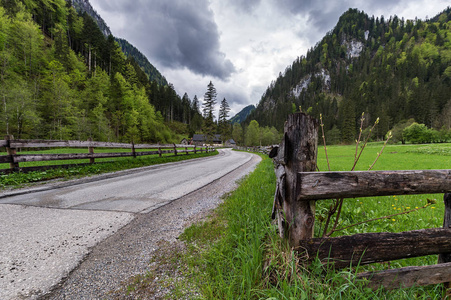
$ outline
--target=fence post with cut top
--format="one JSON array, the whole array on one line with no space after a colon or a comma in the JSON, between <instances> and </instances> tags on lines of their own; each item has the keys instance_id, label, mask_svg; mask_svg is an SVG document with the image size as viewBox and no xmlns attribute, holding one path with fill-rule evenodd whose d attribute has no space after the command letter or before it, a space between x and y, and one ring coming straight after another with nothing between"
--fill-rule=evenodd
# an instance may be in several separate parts
<instances>
[{"instance_id":1,"label":"fence post with cut top","mask_svg":"<svg viewBox=\"0 0 451 300\"><path fill-rule=\"evenodd\" d=\"M273 209L273 219L277 214L278 220L280 237L287 238L291 247L296 248L300 246L300 241L313 237L315 214L315 201L298 201L297 195L299 191L298 173L316 171L317 161L318 121L311 116L301 113L296 113L289 116L284 129L284 135L281 144L270 153L270 157L274 158L277 183Z\"/></svg>"},{"instance_id":2,"label":"fence post with cut top","mask_svg":"<svg viewBox=\"0 0 451 300\"><path fill-rule=\"evenodd\" d=\"M5 139L7 142L6 150L8 155L10 156L10 168L12 171L16 171L19 170L19 163L15 162L16 149L15 148L11 148L10 143L15 138L11 135L7 135L6 134Z\"/></svg>"},{"instance_id":3,"label":"fence post with cut top","mask_svg":"<svg viewBox=\"0 0 451 300\"><path fill-rule=\"evenodd\" d=\"M94 154L94 146L93 148L91 144L88 148L88 153L90 154ZM93 158L91 158L89 159L91 164L94 164L95 163L95 159ZM88 142L92 142L92 138L88 138Z\"/></svg>"},{"instance_id":4,"label":"fence post with cut top","mask_svg":"<svg viewBox=\"0 0 451 300\"><path fill-rule=\"evenodd\" d=\"M444 215L443 228L446 228L451 230L451 193L446 193L444 196L444 204L445 208ZM441 253L438 258L438 264L451 262L451 253ZM451 282L446 282L448 283L444 283L445 288L447 289L446 294L447 297L451 296Z\"/></svg>"},{"instance_id":5,"label":"fence post with cut top","mask_svg":"<svg viewBox=\"0 0 451 300\"><path fill-rule=\"evenodd\" d=\"M132 147L131 148L133 157L136 158L136 151L134 141L132 141L131 145Z\"/></svg>"}]
</instances>

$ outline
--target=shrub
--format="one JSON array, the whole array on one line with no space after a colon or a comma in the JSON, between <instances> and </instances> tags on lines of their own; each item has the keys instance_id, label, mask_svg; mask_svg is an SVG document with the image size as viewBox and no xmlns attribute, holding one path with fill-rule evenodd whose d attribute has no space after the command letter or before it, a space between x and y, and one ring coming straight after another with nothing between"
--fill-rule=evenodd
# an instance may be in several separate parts
<instances>
[{"instance_id":1,"label":"shrub","mask_svg":"<svg viewBox=\"0 0 451 300\"><path fill-rule=\"evenodd\" d=\"M405 140L415 144L431 143L439 140L439 135L437 131L432 129L428 129L426 125L414 122L403 130L403 136Z\"/></svg>"}]
</instances>

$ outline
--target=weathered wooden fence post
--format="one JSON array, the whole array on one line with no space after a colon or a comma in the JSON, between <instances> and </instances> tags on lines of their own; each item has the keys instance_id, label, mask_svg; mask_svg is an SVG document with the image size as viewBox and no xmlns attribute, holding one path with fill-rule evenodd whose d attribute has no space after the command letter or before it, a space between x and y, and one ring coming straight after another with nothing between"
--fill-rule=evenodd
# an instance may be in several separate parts
<instances>
[{"instance_id":1,"label":"weathered wooden fence post","mask_svg":"<svg viewBox=\"0 0 451 300\"><path fill-rule=\"evenodd\" d=\"M451 229L451 193L446 193L444 196L444 202L445 210L444 215L443 228ZM451 262L451 253L444 253L439 255L438 260L438 264ZM448 283L444 283L445 288L447 289L446 294L447 297L451 296L451 282L446 282Z\"/></svg>"},{"instance_id":2,"label":"weathered wooden fence post","mask_svg":"<svg viewBox=\"0 0 451 300\"><path fill-rule=\"evenodd\" d=\"M174 155L177 156L177 148L175 144L173 144L174 150Z\"/></svg>"},{"instance_id":3,"label":"weathered wooden fence post","mask_svg":"<svg viewBox=\"0 0 451 300\"><path fill-rule=\"evenodd\" d=\"M159 156L161 159L162 155L162 152L161 147L158 147Z\"/></svg>"},{"instance_id":4,"label":"weathered wooden fence post","mask_svg":"<svg viewBox=\"0 0 451 300\"><path fill-rule=\"evenodd\" d=\"M93 148L91 144L88 148L88 153L90 154L94 154L94 146ZM94 164L95 163L95 159L93 158L91 158L89 159L91 164ZM92 142L92 138L88 138L88 142Z\"/></svg>"},{"instance_id":5,"label":"weathered wooden fence post","mask_svg":"<svg viewBox=\"0 0 451 300\"><path fill-rule=\"evenodd\" d=\"M131 147L133 157L136 158L136 153L134 141L132 141L131 146L132 144L132 149Z\"/></svg>"},{"instance_id":6,"label":"weathered wooden fence post","mask_svg":"<svg viewBox=\"0 0 451 300\"><path fill-rule=\"evenodd\" d=\"M298 172L310 172L316 170L318 130L318 121L311 116L301 113L297 113L289 116L284 128L284 137L278 149L271 152L270 157L274 158L275 163L277 182L276 192L274 202L273 217L277 214L279 222L279 232L281 236L287 238L291 247L296 248L300 246L300 241L313 237L315 214L315 201L298 201L298 189L300 185L298 181Z\"/></svg>"},{"instance_id":7,"label":"weathered wooden fence post","mask_svg":"<svg viewBox=\"0 0 451 300\"><path fill-rule=\"evenodd\" d=\"M194 145L194 154L197 154L196 145Z\"/></svg>"},{"instance_id":8,"label":"weathered wooden fence post","mask_svg":"<svg viewBox=\"0 0 451 300\"><path fill-rule=\"evenodd\" d=\"M6 150L8 155L10 156L10 168L11 170L16 171L19 169L19 163L15 162L15 158L14 157L16 154L16 149L11 147L10 142L15 139L14 138L12 135L7 135L6 134L5 139L7 142Z\"/></svg>"}]
</instances>

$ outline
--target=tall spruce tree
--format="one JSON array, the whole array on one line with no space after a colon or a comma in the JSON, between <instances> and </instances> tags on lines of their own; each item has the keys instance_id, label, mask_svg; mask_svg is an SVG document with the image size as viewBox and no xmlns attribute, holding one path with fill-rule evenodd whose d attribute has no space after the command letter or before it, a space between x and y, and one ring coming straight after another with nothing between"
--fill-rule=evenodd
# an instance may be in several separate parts
<instances>
[{"instance_id":1,"label":"tall spruce tree","mask_svg":"<svg viewBox=\"0 0 451 300\"><path fill-rule=\"evenodd\" d=\"M205 119L203 128L203 132L206 137L207 142L211 143L213 140L215 132L214 114L213 113L215 108L216 102L216 98L217 94L216 89L211 81L210 82L207 87L207 91L204 96L203 109L203 115Z\"/></svg>"},{"instance_id":2,"label":"tall spruce tree","mask_svg":"<svg viewBox=\"0 0 451 300\"><path fill-rule=\"evenodd\" d=\"M231 135L230 131L230 122L226 119L229 117L230 107L225 97L221 102L220 106L218 119L219 131L221 135L221 137L223 141L227 140L230 136Z\"/></svg>"}]
</instances>

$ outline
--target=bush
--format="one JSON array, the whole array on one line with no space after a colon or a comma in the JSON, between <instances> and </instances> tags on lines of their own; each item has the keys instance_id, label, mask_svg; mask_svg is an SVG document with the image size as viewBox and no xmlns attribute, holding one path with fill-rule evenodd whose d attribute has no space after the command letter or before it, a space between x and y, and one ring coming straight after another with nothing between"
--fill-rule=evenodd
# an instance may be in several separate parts
<instances>
[{"instance_id":1,"label":"bush","mask_svg":"<svg viewBox=\"0 0 451 300\"><path fill-rule=\"evenodd\" d=\"M408 127L403 130L403 136L405 140L415 144L419 144L435 142L439 141L439 134L436 130L427 128L427 126L423 124L419 124L415 122Z\"/></svg>"}]
</instances>

